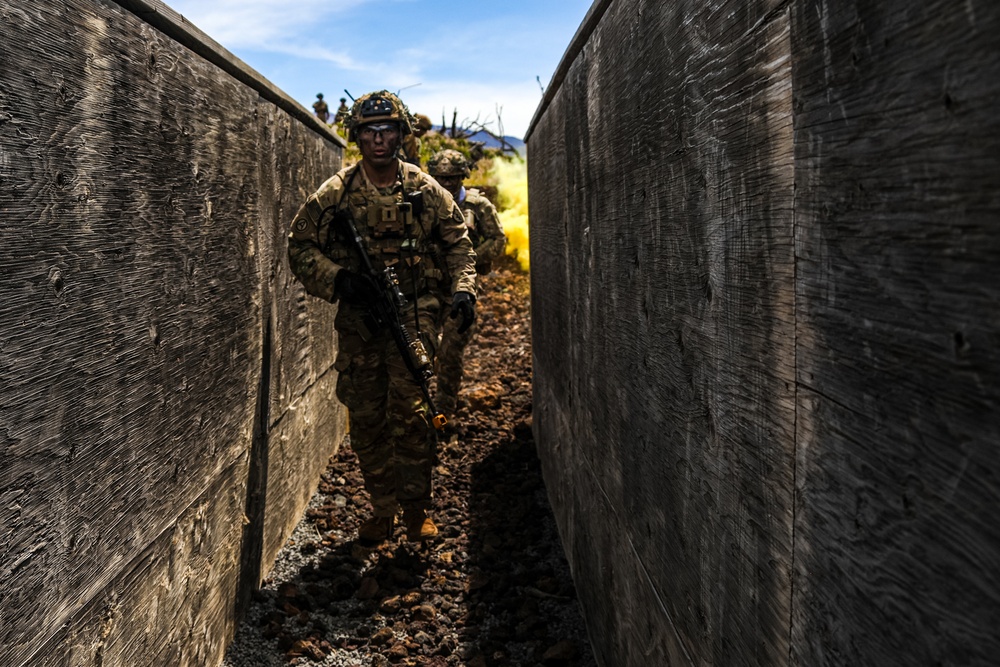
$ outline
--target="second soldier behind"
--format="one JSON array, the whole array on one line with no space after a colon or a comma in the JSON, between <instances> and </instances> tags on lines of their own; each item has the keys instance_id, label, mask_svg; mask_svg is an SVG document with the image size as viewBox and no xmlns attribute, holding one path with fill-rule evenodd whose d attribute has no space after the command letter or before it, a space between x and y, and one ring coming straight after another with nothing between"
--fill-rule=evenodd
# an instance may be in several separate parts
<instances>
[{"instance_id":1,"label":"second soldier behind","mask_svg":"<svg viewBox=\"0 0 1000 667\"><path fill-rule=\"evenodd\" d=\"M461 152L451 149L445 149L435 154L428 162L427 170L443 187L449 191L462 210L476 254L476 272L481 275L489 273L492 269L492 262L503 255L506 247L506 238L495 207L479 190L464 188L464 179L470 175L470 166ZM453 320L448 320L444 322L441 342L436 359L437 387L436 400L438 407L451 419L457 406L457 398L464 374L464 352L476 332L476 325L464 330Z\"/></svg>"},{"instance_id":2,"label":"second soldier behind","mask_svg":"<svg viewBox=\"0 0 1000 667\"><path fill-rule=\"evenodd\" d=\"M293 219L288 244L289 267L310 294L339 304L334 325L338 335L337 396L348 409L351 448L356 452L373 508L373 516L360 526L359 539L374 544L391 537L398 509L402 509L408 540L426 540L439 532L427 512L431 505L431 475L436 437L420 385L414 381L389 330L370 330L369 309L380 292L366 272L345 220L352 220L374 267L393 267L408 302L399 314L411 340L434 341L439 333L442 311L451 302L449 315L467 329L475 319L475 256L462 213L448 192L421 170L396 158L402 137L411 131L409 112L398 97L384 90L357 98L346 120L349 140L356 142L362 157L359 163L341 170L309 197Z\"/></svg>"},{"instance_id":3,"label":"second soldier behind","mask_svg":"<svg viewBox=\"0 0 1000 667\"><path fill-rule=\"evenodd\" d=\"M405 161L415 165L420 166L421 162L420 158L421 138L429 132L432 128L432 122L429 117L423 114L415 114L413 117L413 131L404 137L401 149L402 154L401 158Z\"/></svg>"}]
</instances>

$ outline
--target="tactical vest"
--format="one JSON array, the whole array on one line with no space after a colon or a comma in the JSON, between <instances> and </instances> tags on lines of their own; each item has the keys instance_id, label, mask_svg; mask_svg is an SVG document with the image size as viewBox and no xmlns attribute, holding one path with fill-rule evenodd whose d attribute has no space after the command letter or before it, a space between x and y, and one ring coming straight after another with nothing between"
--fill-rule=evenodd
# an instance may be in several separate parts
<instances>
[{"instance_id":1,"label":"tactical vest","mask_svg":"<svg viewBox=\"0 0 1000 667\"><path fill-rule=\"evenodd\" d=\"M421 184L417 178L404 177L402 187L394 186L391 194L382 194L365 187L345 191L337 208L341 215L350 214L376 268L383 266L394 267L403 290L409 297L415 288L418 294L441 290L445 283L445 276L437 245L432 241L433 213L423 210ZM356 272L361 271L361 263L342 226L333 222L335 234L331 242L325 244L327 256L334 262ZM354 171L345 173L345 190L350 186L361 166L354 166ZM328 218L333 221L334 217L332 210Z\"/></svg>"},{"instance_id":2,"label":"tactical vest","mask_svg":"<svg viewBox=\"0 0 1000 667\"><path fill-rule=\"evenodd\" d=\"M467 229L474 248L478 248L485 239L480 230L476 219L477 205L483 197L478 189L474 188L470 188L466 190L466 196L464 200L460 205L466 224Z\"/></svg>"}]
</instances>

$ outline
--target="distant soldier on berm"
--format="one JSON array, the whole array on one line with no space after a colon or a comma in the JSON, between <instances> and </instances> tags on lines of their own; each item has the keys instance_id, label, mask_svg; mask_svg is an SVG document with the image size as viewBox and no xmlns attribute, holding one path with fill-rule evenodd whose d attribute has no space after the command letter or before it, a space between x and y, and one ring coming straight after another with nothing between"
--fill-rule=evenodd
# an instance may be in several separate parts
<instances>
[{"instance_id":1,"label":"distant soldier on berm","mask_svg":"<svg viewBox=\"0 0 1000 667\"><path fill-rule=\"evenodd\" d=\"M324 124L328 123L329 115L329 111L327 103L323 99L323 93L317 93L317 101L313 103L313 106L315 114Z\"/></svg>"},{"instance_id":2,"label":"distant soldier on berm","mask_svg":"<svg viewBox=\"0 0 1000 667\"><path fill-rule=\"evenodd\" d=\"M346 98L340 98L340 103L335 116L335 123L339 125L343 125L350 113L350 108L346 104Z\"/></svg>"}]
</instances>

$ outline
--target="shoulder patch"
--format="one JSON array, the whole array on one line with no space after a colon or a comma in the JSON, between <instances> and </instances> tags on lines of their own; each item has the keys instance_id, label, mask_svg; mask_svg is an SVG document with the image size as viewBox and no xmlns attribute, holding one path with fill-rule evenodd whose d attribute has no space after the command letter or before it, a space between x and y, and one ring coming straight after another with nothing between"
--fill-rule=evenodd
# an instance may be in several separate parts
<instances>
[{"instance_id":1,"label":"shoulder patch","mask_svg":"<svg viewBox=\"0 0 1000 667\"><path fill-rule=\"evenodd\" d=\"M313 220L318 222L322 213L323 208L317 199L311 196L307 201L305 207L308 214Z\"/></svg>"}]
</instances>

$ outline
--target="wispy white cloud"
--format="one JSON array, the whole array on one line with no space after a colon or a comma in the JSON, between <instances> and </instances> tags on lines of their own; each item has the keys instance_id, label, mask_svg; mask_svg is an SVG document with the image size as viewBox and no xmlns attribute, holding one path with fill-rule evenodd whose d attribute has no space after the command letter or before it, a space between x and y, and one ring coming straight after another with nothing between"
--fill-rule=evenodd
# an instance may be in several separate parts
<instances>
[{"instance_id":1,"label":"wispy white cloud","mask_svg":"<svg viewBox=\"0 0 1000 667\"><path fill-rule=\"evenodd\" d=\"M489 128L495 132L499 132L501 120L506 134L521 136L528 125L541 98L537 84L522 82L496 84L466 79L451 79L420 86L404 92L404 98L411 111L428 115L436 125L442 122L442 115L446 123L450 123L454 112L458 111L458 122L478 119L482 123L489 123Z\"/></svg>"},{"instance_id":2,"label":"wispy white cloud","mask_svg":"<svg viewBox=\"0 0 1000 667\"><path fill-rule=\"evenodd\" d=\"M317 92L333 93L347 88L353 96L382 88L403 91L403 97L413 111L425 113L439 123L443 109L450 121L452 110L458 108L459 119L479 117L480 121L490 120L497 130L496 107L503 106L502 119L508 133L520 136L526 129L541 97L536 75L546 84L579 19L584 15L592 0L560 0L560 7L574 7L575 12L528 0L510 0L485 12L458 0L166 0L175 10L308 107Z\"/></svg>"},{"instance_id":3,"label":"wispy white cloud","mask_svg":"<svg viewBox=\"0 0 1000 667\"><path fill-rule=\"evenodd\" d=\"M289 42L275 41L265 47L257 45L256 49L293 57L308 61L312 60L330 64L348 71L361 71L365 69L365 65L358 61L345 51L338 51L321 44L312 44L305 42Z\"/></svg>"},{"instance_id":4,"label":"wispy white cloud","mask_svg":"<svg viewBox=\"0 0 1000 667\"><path fill-rule=\"evenodd\" d=\"M168 4L204 32L228 48L250 48L273 51L275 46L287 44L290 37L308 36L310 28L321 24L334 15L348 12L373 0L296 0L292 2L285 0L215 0L209 3L202 0L170 0Z\"/></svg>"},{"instance_id":5,"label":"wispy white cloud","mask_svg":"<svg viewBox=\"0 0 1000 667\"><path fill-rule=\"evenodd\" d=\"M170 5L205 33L230 50L246 49L324 63L379 80L389 77L395 85L402 81L412 81L417 69L413 64L419 61L394 50L374 57L370 52L357 57L352 53L351 46L339 35L331 35L330 26L335 25L337 20L368 4L375 4L377 0L264 0L218 0L209 4L199 0L173 0ZM392 0L394 4L412 0Z\"/></svg>"}]
</instances>

